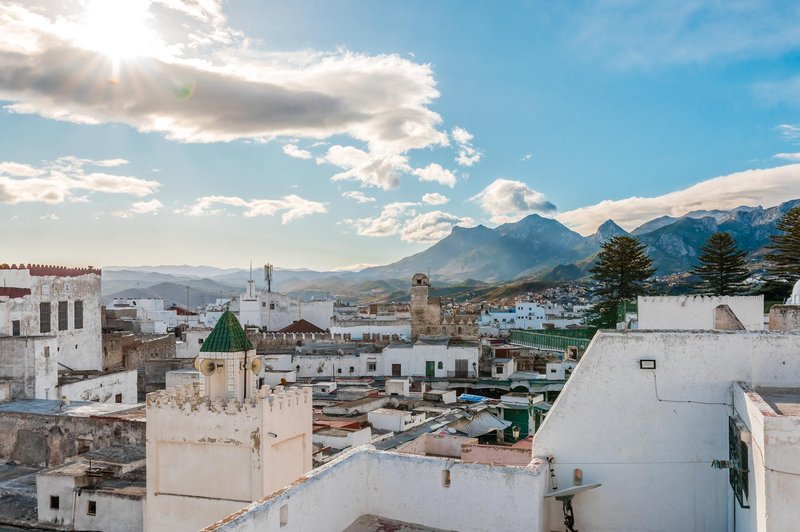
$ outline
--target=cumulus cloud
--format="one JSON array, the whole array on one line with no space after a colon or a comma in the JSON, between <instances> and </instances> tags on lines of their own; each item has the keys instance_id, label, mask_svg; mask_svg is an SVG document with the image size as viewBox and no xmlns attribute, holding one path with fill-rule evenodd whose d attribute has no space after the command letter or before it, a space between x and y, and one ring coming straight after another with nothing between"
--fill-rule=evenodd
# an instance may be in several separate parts
<instances>
[{"instance_id":1,"label":"cumulus cloud","mask_svg":"<svg viewBox=\"0 0 800 532\"><path fill-rule=\"evenodd\" d=\"M427 193L423 195L422 200L423 203L431 205L442 205L448 203L449 199L445 196L439 193Z\"/></svg>"},{"instance_id":2,"label":"cumulus cloud","mask_svg":"<svg viewBox=\"0 0 800 532\"><path fill-rule=\"evenodd\" d=\"M454 226L463 226L467 227L476 225L471 218L465 217L460 217L440 211L433 211L427 213L421 214L406 221L403 226L400 232L401 239L408 242L433 242L438 241L449 235Z\"/></svg>"},{"instance_id":3,"label":"cumulus cloud","mask_svg":"<svg viewBox=\"0 0 800 532\"><path fill-rule=\"evenodd\" d=\"M534 213L549 215L555 214L556 206L545 198L544 194L532 189L523 182L501 178L496 180L479 193L470 199L477 202L490 217L491 221L497 224L517 221L527 215Z\"/></svg>"},{"instance_id":4,"label":"cumulus cloud","mask_svg":"<svg viewBox=\"0 0 800 532\"><path fill-rule=\"evenodd\" d=\"M54 221L59 219L59 218L56 214L52 213L49 214L40 216L39 219L45 220L49 220Z\"/></svg>"},{"instance_id":5,"label":"cumulus cloud","mask_svg":"<svg viewBox=\"0 0 800 532\"><path fill-rule=\"evenodd\" d=\"M138 46L139 56L117 61L105 54L100 44L88 42L81 17L69 13L58 3L45 9L14 4L0 4L0 100L9 101L6 110L85 124L124 123L142 132L156 132L178 142L227 142L241 139L260 141L281 138L327 139L347 136L365 148L366 159L354 166L351 160L334 179L353 179L367 186L396 187L398 174L409 171L405 154L411 150L450 145L447 133L439 129L443 118L429 107L439 96L431 66L397 54L364 55L341 49L334 51L269 51L255 48L260 43L228 27L220 2L181 2L177 0L160 0L146 4L149 10L145 22L151 26ZM290 156L310 158L308 151L284 146Z\"/></svg>"},{"instance_id":6,"label":"cumulus cloud","mask_svg":"<svg viewBox=\"0 0 800 532\"><path fill-rule=\"evenodd\" d=\"M457 146L458 155L455 160L460 166L471 167L480 161L482 154L472 144L473 135L463 128L456 127L451 130L451 135Z\"/></svg>"},{"instance_id":7,"label":"cumulus cloud","mask_svg":"<svg viewBox=\"0 0 800 532\"><path fill-rule=\"evenodd\" d=\"M302 159L311 159L313 155L309 151L301 149L295 144L285 144L282 148L283 152L291 157Z\"/></svg>"},{"instance_id":8,"label":"cumulus cloud","mask_svg":"<svg viewBox=\"0 0 800 532\"><path fill-rule=\"evenodd\" d=\"M353 220L345 220L345 223L352 224L358 235L376 237L385 237L398 234L402 227L403 219L416 214L414 208L420 204L413 202L393 202L385 205L378 216L369 218L364 218Z\"/></svg>"},{"instance_id":9,"label":"cumulus cloud","mask_svg":"<svg viewBox=\"0 0 800 532\"><path fill-rule=\"evenodd\" d=\"M558 220L579 233L586 235L593 233L604 220L611 219L627 230L631 230L651 219L665 215L677 217L696 210L732 209L742 205L754 205L772 206L791 199L800 198L800 163L773 168L749 170L706 180L684 189L654 197L634 197L618 200L606 200L594 205L565 212L557 216Z\"/></svg>"},{"instance_id":10,"label":"cumulus cloud","mask_svg":"<svg viewBox=\"0 0 800 532\"><path fill-rule=\"evenodd\" d=\"M179 210L176 212L192 216L217 215L223 211L216 206L227 206L243 208L245 217L270 216L281 214L281 223L286 224L294 220L314 214L327 212L327 208L324 203L308 200L293 194L277 199L260 199L246 200L240 197L224 196L207 196L196 199L195 204Z\"/></svg>"},{"instance_id":11,"label":"cumulus cloud","mask_svg":"<svg viewBox=\"0 0 800 532\"><path fill-rule=\"evenodd\" d=\"M373 197L370 197L359 191L348 191L341 194L345 198L352 199L360 203L367 203L374 202L377 200Z\"/></svg>"},{"instance_id":12,"label":"cumulus cloud","mask_svg":"<svg viewBox=\"0 0 800 532\"><path fill-rule=\"evenodd\" d=\"M153 199L149 201L133 202L128 210L115 211L111 213L114 216L125 218L129 218L137 214L156 214L163 206L161 202L157 199Z\"/></svg>"},{"instance_id":13,"label":"cumulus cloud","mask_svg":"<svg viewBox=\"0 0 800 532\"><path fill-rule=\"evenodd\" d=\"M411 171L408 161L408 157L401 155L390 155L378 156L351 146L334 145L329 148L325 155L317 160L318 164L329 163L346 170L331 177L331 181L353 180L366 187L376 187L386 190L396 188L402 173Z\"/></svg>"},{"instance_id":14,"label":"cumulus cloud","mask_svg":"<svg viewBox=\"0 0 800 532\"><path fill-rule=\"evenodd\" d=\"M778 130L785 139L790 140L795 140L800 139L800 126L789 124L781 124L777 126Z\"/></svg>"},{"instance_id":15,"label":"cumulus cloud","mask_svg":"<svg viewBox=\"0 0 800 532\"><path fill-rule=\"evenodd\" d=\"M91 167L108 167L119 166L127 163L124 159L93 160L66 156L34 166L27 164L12 162L0 162L0 203L16 204L26 202L37 202L56 204L66 201L77 202L88 202L87 196L77 196L76 192L124 194L142 197L152 194L161 186L159 182L135 177L95 171Z\"/></svg>"},{"instance_id":16,"label":"cumulus cloud","mask_svg":"<svg viewBox=\"0 0 800 532\"><path fill-rule=\"evenodd\" d=\"M448 187L453 188L456 183L456 176L451 171L444 168L440 165L436 163L432 163L423 168L418 168L413 170L413 175L418 176L420 181L431 181L436 182Z\"/></svg>"}]
</instances>

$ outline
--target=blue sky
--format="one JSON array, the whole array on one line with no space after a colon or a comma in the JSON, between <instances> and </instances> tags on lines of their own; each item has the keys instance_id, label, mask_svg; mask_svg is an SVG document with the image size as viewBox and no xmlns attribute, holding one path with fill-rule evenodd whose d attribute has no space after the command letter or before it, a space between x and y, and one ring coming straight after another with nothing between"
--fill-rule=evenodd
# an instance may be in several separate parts
<instances>
[{"instance_id":1,"label":"blue sky","mask_svg":"<svg viewBox=\"0 0 800 532\"><path fill-rule=\"evenodd\" d=\"M203 3L170 0L105 2L4 3L0 10L0 202L2 261L105 265L198 264L232 267L268 261L286 267L330 268L387 263L423 249L449 233L453 225L495 225L535 213L552 216L585 235L609 217L628 229L663 214L680 215L690 210L776 203L800 196L800 35L797 4L749 1L715 2L615 2L323 1Z\"/></svg>"}]
</instances>

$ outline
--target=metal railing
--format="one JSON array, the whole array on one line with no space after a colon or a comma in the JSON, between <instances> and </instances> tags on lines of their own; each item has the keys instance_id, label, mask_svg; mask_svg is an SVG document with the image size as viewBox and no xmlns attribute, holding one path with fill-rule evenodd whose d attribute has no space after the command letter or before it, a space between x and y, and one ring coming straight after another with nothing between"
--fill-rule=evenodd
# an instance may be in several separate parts
<instances>
[{"instance_id":1,"label":"metal railing","mask_svg":"<svg viewBox=\"0 0 800 532\"><path fill-rule=\"evenodd\" d=\"M555 330L539 331L511 330L510 343L523 346L545 350L549 350L562 352L571 346L577 347L579 351L585 351L591 341L595 331L590 332L591 336L587 337L579 337L590 335L584 331L580 336L574 333L573 330ZM574 334L574 336L569 334L558 334L561 332Z\"/></svg>"}]
</instances>

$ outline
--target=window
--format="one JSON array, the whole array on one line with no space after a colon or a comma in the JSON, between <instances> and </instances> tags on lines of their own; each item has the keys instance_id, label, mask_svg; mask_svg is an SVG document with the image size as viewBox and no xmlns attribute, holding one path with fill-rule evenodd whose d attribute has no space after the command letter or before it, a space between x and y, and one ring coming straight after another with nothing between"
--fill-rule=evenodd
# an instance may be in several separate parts
<instances>
[{"instance_id":1,"label":"window","mask_svg":"<svg viewBox=\"0 0 800 532\"><path fill-rule=\"evenodd\" d=\"M503 374L504 370L503 366L502 365L498 365L497 367L496 365L496 373L499 374Z\"/></svg>"},{"instance_id":2,"label":"window","mask_svg":"<svg viewBox=\"0 0 800 532\"><path fill-rule=\"evenodd\" d=\"M354 373L354 368L355 367L351 366L349 368L349 373L352 373L350 374Z\"/></svg>"},{"instance_id":3,"label":"window","mask_svg":"<svg viewBox=\"0 0 800 532\"><path fill-rule=\"evenodd\" d=\"M12 323L12 336L20 336L21 333L20 328L20 320L13 320Z\"/></svg>"},{"instance_id":4,"label":"window","mask_svg":"<svg viewBox=\"0 0 800 532\"><path fill-rule=\"evenodd\" d=\"M51 329L51 310L49 302L41 302L40 305L40 315L39 319L40 323L40 333L49 333Z\"/></svg>"},{"instance_id":5,"label":"window","mask_svg":"<svg viewBox=\"0 0 800 532\"><path fill-rule=\"evenodd\" d=\"M89 499L87 506L87 515L92 515L92 516L96 515L96 501L90 500Z\"/></svg>"},{"instance_id":6,"label":"window","mask_svg":"<svg viewBox=\"0 0 800 532\"><path fill-rule=\"evenodd\" d=\"M203 344L204 339L200 338L198 340L198 344L201 345Z\"/></svg>"},{"instance_id":7,"label":"window","mask_svg":"<svg viewBox=\"0 0 800 532\"><path fill-rule=\"evenodd\" d=\"M437 368L441 370L444 369L443 363L444 362L440 361L439 360Z\"/></svg>"},{"instance_id":8,"label":"window","mask_svg":"<svg viewBox=\"0 0 800 532\"><path fill-rule=\"evenodd\" d=\"M342 373L342 369L341 368L337 368L337 373L340 374Z\"/></svg>"},{"instance_id":9,"label":"window","mask_svg":"<svg viewBox=\"0 0 800 532\"><path fill-rule=\"evenodd\" d=\"M83 301L74 301L74 329L83 329Z\"/></svg>"},{"instance_id":10,"label":"window","mask_svg":"<svg viewBox=\"0 0 800 532\"><path fill-rule=\"evenodd\" d=\"M275 310L275 305L274 303L270 303L269 308L271 310Z\"/></svg>"},{"instance_id":11,"label":"window","mask_svg":"<svg viewBox=\"0 0 800 532\"><path fill-rule=\"evenodd\" d=\"M50 509L57 510L59 509L60 503L60 497L58 496L52 496L51 494L50 499Z\"/></svg>"},{"instance_id":12,"label":"window","mask_svg":"<svg viewBox=\"0 0 800 532\"><path fill-rule=\"evenodd\" d=\"M44 349L44 357L49 357L50 355L50 348L49 346L45 346Z\"/></svg>"},{"instance_id":13,"label":"window","mask_svg":"<svg viewBox=\"0 0 800 532\"><path fill-rule=\"evenodd\" d=\"M367 364L367 371L368 371L372 372L377 371L377 365L376 361L368 361Z\"/></svg>"},{"instance_id":14,"label":"window","mask_svg":"<svg viewBox=\"0 0 800 532\"><path fill-rule=\"evenodd\" d=\"M262 308L266 307L266 302L262 302Z\"/></svg>"},{"instance_id":15,"label":"window","mask_svg":"<svg viewBox=\"0 0 800 532\"><path fill-rule=\"evenodd\" d=\"M68 301L58 301L58 331L68 330Z\"/></svg>"},{"instance_id":16,"label":"window","mask_svg":"<svg viewBox=\"0 0 800 532\"><path fill-rule=\"evenodd\" d=\"M115 403L122 403L123 401L123 395L121 394L116 394L115 397Z\"/></svg>"},{"instance_id":17,"label":"window","mask_svg":"<svg viewBox=\"0 0 800 532\"><path fill-rule=\"evenodd\" d=\"M549 371L552 373L557 373L557 369L553 368Z\"/></svg>"}]
</instances>

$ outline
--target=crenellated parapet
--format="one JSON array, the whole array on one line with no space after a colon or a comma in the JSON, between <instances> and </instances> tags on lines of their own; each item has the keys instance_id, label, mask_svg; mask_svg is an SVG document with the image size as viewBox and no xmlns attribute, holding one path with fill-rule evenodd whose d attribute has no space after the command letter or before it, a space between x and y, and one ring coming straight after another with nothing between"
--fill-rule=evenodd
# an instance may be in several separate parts
<instances>
[{"instance_id":1,"label":"crenellated parapet","mask_svg":"<svg viewBox=\"0 0 800 532\"><path fill-rule=\"evenodd\" d=\"M31 264L13 264L1 263L0 270L27 270L31 276L46 276L69 277L74 277L92 274L101 275L101 270L90 266L85 268L77 268L53 265Z\"/></svg>"},{"instance_id":2,"label":"crenellated parapet","mask_svg":"<svg viewBox=\"0 0 800 532\"><path fill-rule=\"evenodd\" d=\"M147 394L146 402L148 410L157 409L180 411L188 415L195 413L207 413L234 415L241 414L253 414L262 408L265 412L279 411L310 404L312 400L311 388L274 386L274 388L266 385L259 389L255 397L241 401L232 398L212 400L201 393L201 386L197 382Z\"/></svg>"}]
</instances>

